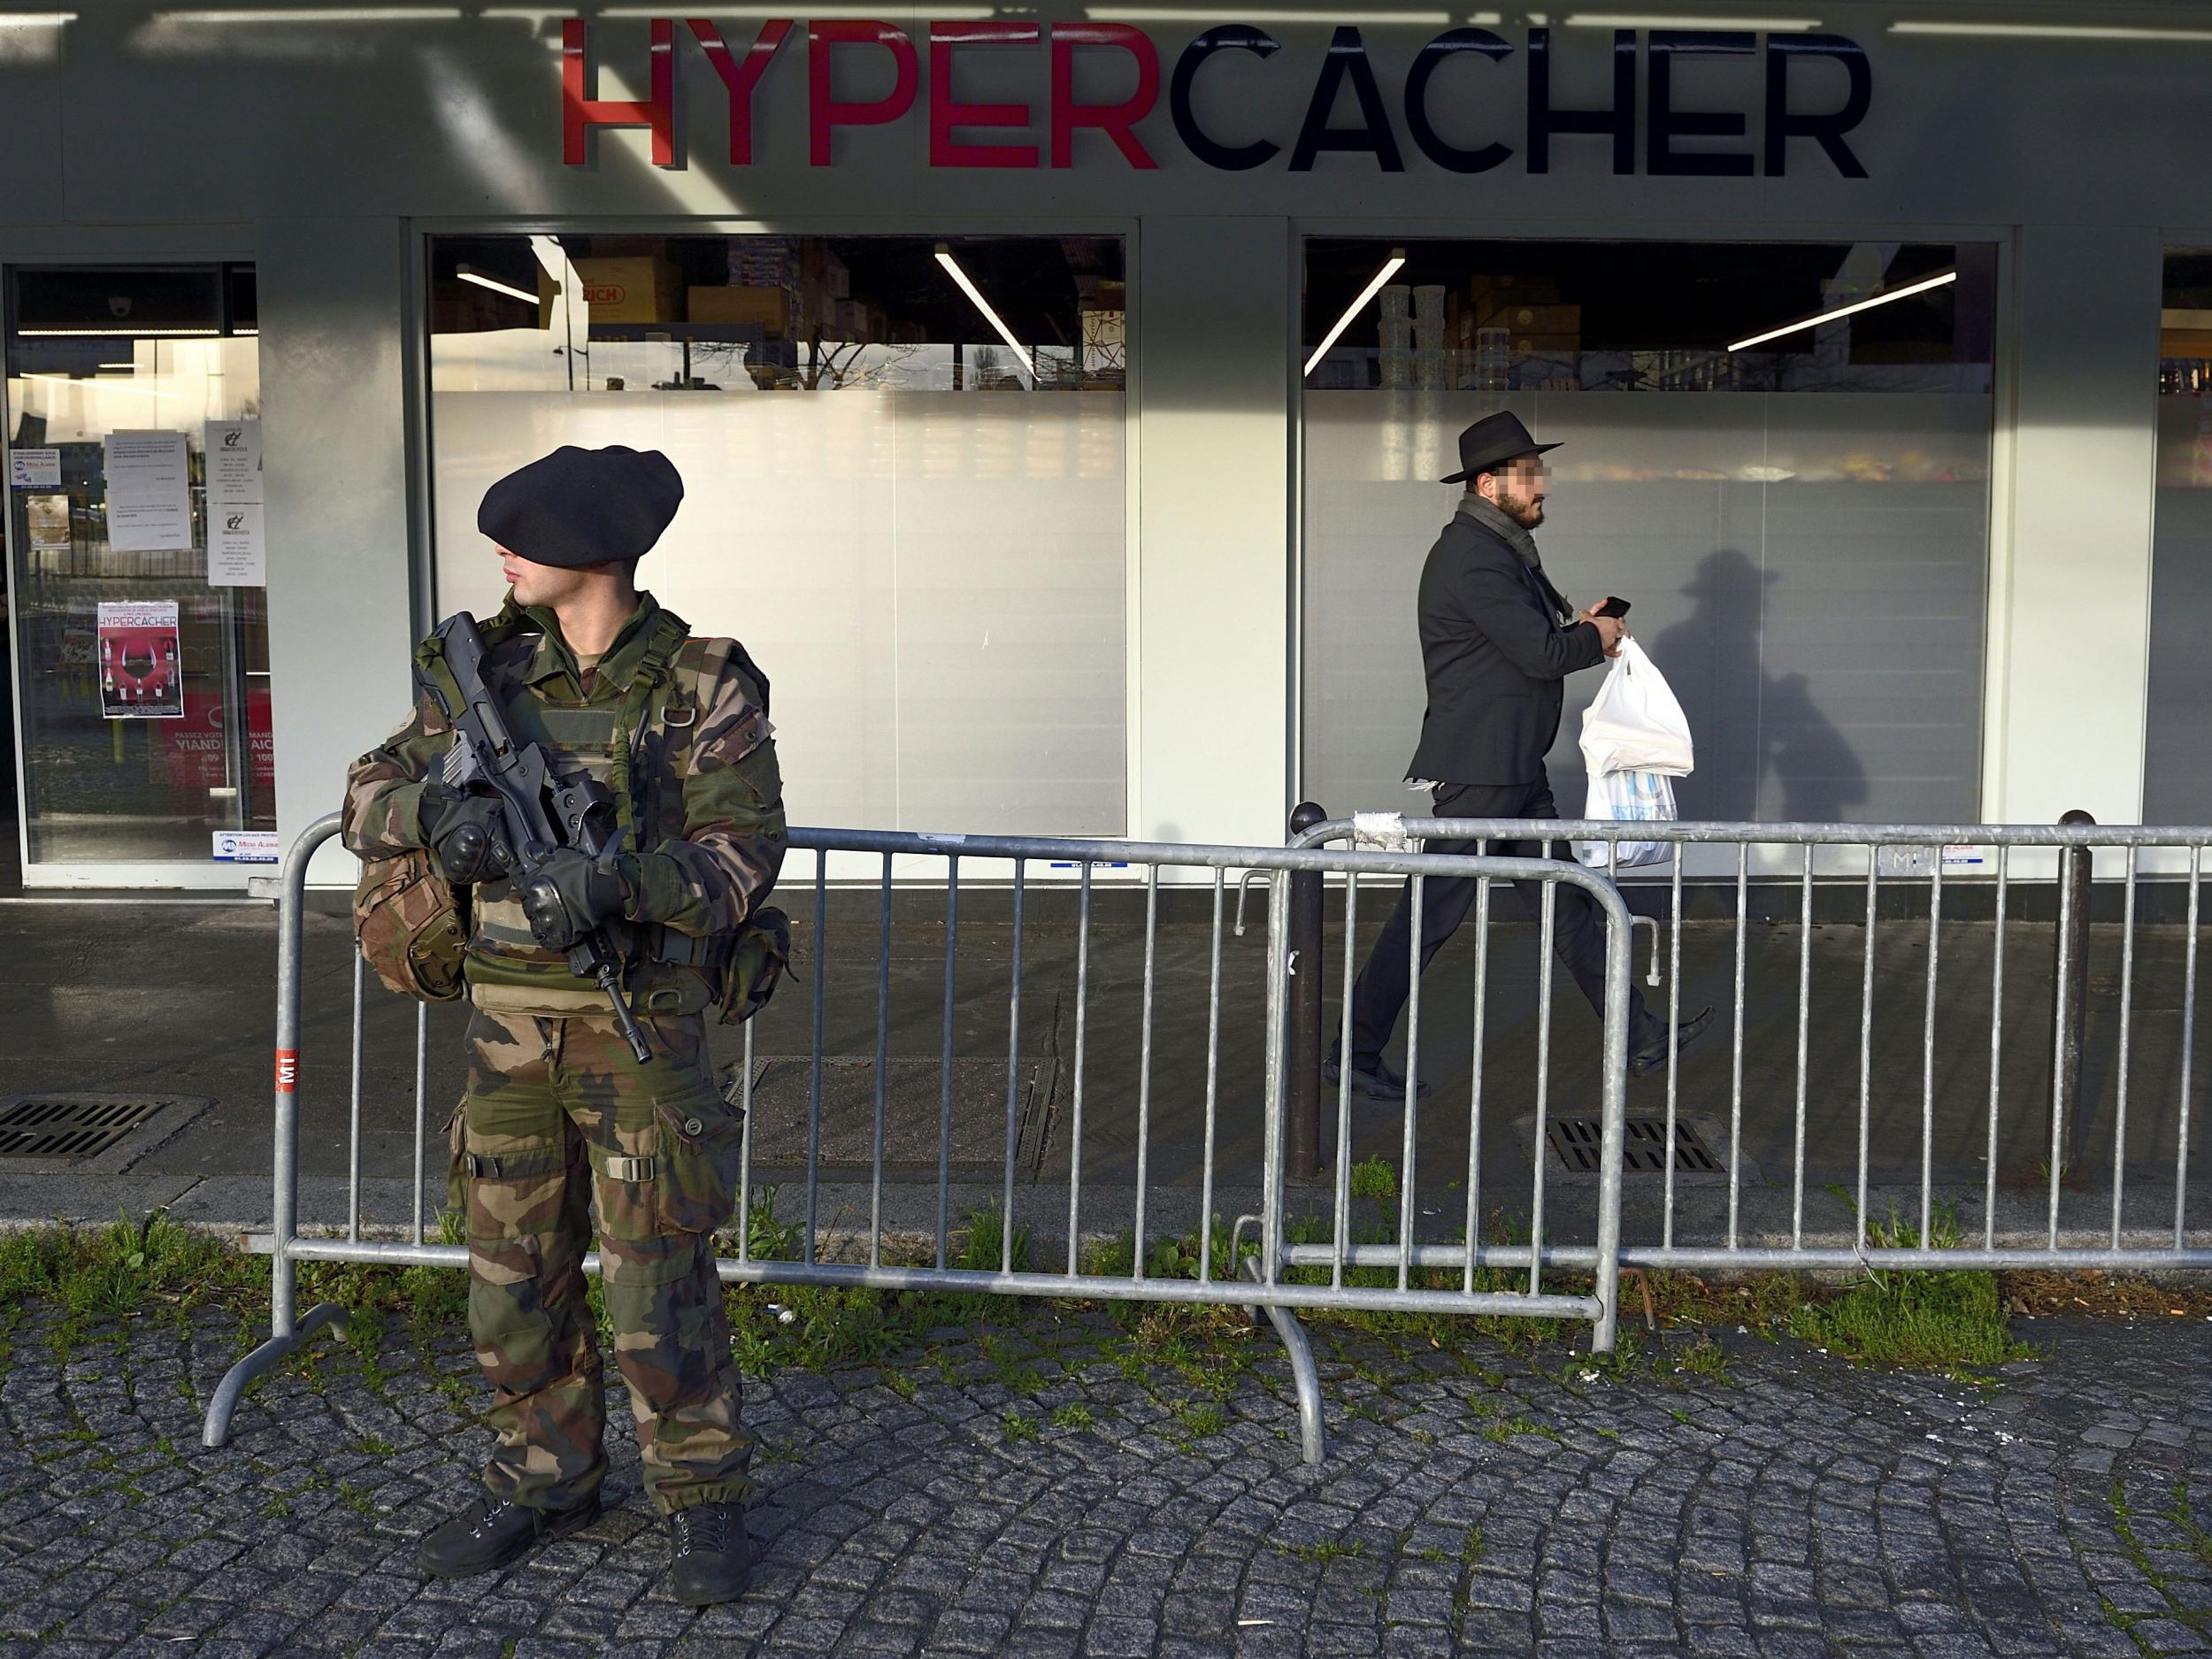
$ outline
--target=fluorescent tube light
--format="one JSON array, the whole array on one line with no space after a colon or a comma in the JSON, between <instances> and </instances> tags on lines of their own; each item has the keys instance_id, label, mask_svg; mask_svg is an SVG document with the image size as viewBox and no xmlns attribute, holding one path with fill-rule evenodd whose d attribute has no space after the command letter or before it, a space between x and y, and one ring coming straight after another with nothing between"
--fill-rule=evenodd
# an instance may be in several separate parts
<instances>
[{"instance_id":1,"label":"fluorescent tube light","mask_svg":"<svg viewBox=\"0 0 2212 1659\"><path fill-rule=\"evenodd\" d=\"M460 280L535 305L540 302L538 294L488 276L465 265L460 265L456 271Z\"/></svg>"},{"instance_id":2,"label":"fluorescent tube light","mask_svg":"<svg viewBox=\"0 0 2212 1659\"><path fill-rule=\"evenodd\" d=\"M42 372L26 373L21 378L32 380L53 382L72 387L104 390L120 391L131 395L152 397L180 396L177 393L165 393L158 389L126 385L96 378L88 379Z\"/></svg>"},{"instance_id":3,"label":"fluorescent tube light","mask_svg":"<svg viewBox=\"0 0 2212 1659\"><path fill-rule=\"evenodd\" d=\"M1381 288L1407 260L1402 249L1393 249L1389 257L1339 318L1305 363L1302 373L1309 376L1355 318L1379 293Z\"/></svg>"},{"instance_id":4,"label":"fluorescent tube light","mask_svg":"<svg viewBox=\"0 0 2212 1659\"><path fill-rule=\"evenodd\" d=\"M1678 29L1776 33L1812 31L1822 27L1820 20L1797 18L1688 16L1636 13L1571 13L1564 19L1564 27L1641 29Z\"/></svg>"},{"instance_id":5,"label":"fluorescent tube light","mask_svg":"<svg viewBox=\"0 0 2212 1659\"><path fill-rule=\"evenodd\" d=\"M1732 351L1740 351L1801 330L1811 328L1864 311L1956 281L1957 273L1954 270L1839 308L1813 315L1734 342L1726 349Z\"/></svg>"},{"instance_id":6,"label":"fluorescent tube light","mask_svg":"<svg viewBox=\"0 0 2212 1659\"><path fill-rule=\"evenodd\" d=\"M1132 22L1187 22L1194 14L1187 8L1140 5L1090 6L1084 14L1094 20ZM1234 15L1239 22L1279 26L1334 27L1340 19L1331 11L1263 10L1238 10ZM1360 11L1356 21L1367 25L1440 27L1453 23L1453 14L1447 11L1405 10L1402 11ZM1477 12L1465 20L1477 24L1501 22L1501 13Z\"/></svg>"},{"instance_id":7,"label":"fluorescent tube light","mask_svg":"<svg viewBox=\"0 0 2212 1659\"><path fill-rule=\"evenodd\" d=\"M19 336L47 338L113 337L177 338L219 337L221 330L210 326L165 327L138 326L88 326L58 328L20 327L14 331Z\"/></svg>"},{"instance_id":8,"label":"fluorescent tube light","mask_svg":"<svg viewBox=\"0 0 2212 1659\"><path fill-rule=\"evenodd\" d=\"M955 259L946 244L939 243L935 250L935 258L987 319L1020 361L1034 384L1036 374L1034 361L1029 350L1016 337Z\"/></svg>"},{"instance_id":9,"label":"fluorescent tube light","mask_svg":"<svg viewBox=\"0 0 2212 1659\"><path fill-rule=\"evenodd\" d=\"M2097 41L2194 42L2212 42L2212 30L2110 25L1928 21L1898 21L1888 25L1888 32L1903 35Z\"/></svg>"},{"instance_id":10,"label":"fluorescent tube light","mask_svg":"<svg viewBox=\"0 0 2212 1659\"><path fill-rule=\"evenodd\" d=\"M152 20L157 25L211 26L340 23L385 23L458 20L464 15L459 8L441 6L388 6L377 7L287 8L263 10L226 9L172 11L156 13Z\"/></svg>"}]
</instances>

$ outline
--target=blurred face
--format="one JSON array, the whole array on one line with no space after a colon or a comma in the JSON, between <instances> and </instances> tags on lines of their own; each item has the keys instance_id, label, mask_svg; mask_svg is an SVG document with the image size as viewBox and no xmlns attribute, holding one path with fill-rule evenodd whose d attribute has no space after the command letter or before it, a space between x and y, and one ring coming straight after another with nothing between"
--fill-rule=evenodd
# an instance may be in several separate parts
<instances>
[{"instance_id":1,"label":"blurred face","mask_svg":"<svg viewBox=\"0 0 2212 1659\"><path fill-rule=\"evenodd\" d=\"M578 568L541 565L503 547L495 547L504 579L514 592L517 603L524 606L557 607L588 590L593 584L618 577L622 567L613 565Z\"/></svg>"},{"instance_id":2,"label":"blurred face","mask_svg":"<svg viewBox=\"0 0 2212 1659\"><path fill-rule=\"evenodd\" d=\"M1548 469L1540 456L1531 455L1518 457L1495 472L1482 474L1477 481L1478 491L1526 529L1532 530L1542 524L1548 488Z\"/></svg>"}]
</instances>

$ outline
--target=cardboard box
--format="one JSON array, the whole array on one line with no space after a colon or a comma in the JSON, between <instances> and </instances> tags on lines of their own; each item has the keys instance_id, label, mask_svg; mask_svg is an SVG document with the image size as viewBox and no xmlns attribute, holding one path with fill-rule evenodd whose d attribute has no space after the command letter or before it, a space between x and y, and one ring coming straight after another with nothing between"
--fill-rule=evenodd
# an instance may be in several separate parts
<instances>
[{"instance_id":1,"label":"cardboard box","mask_svg":"<svg viewBox=\"0 0 2212 1659\"><path fill-rule=\"evenodd\" d=\"M1523 275L1499 277L1478 276L1470 279L1465 296L1476 316L1478 326L1486 325L1491 314L1508 306L1555 304L1560 300L1556 279Z\"/></svg>"},{"instance_id":2,"label":"cardboard box","mask_svg":"<svg viewBox=\"0 0 2212 1659\"><path fill-rule=\"evenodd\" d=\"M1515 333L1509 336L1509 350L1514 360L1538 359L1573 362L1579 356L1580 338L1578 334L1525 334Z\"/></svg>"},{"instance_id":3,"label":"cardboard box","mask_svg":"<svg viewBox=\"0 0 2212 1659\"><path fill-rule=\"evenodd\" d=\"M1581 331L1581 309L1578 305L1515 303L1501 303L1481 313L1481 326L1506 327L1516 334L1579 334Z\"/></svg>"},{"instance_id":4,"label":"cardboard box","mask_svg":"<svg viewBox=\"0 0 2212 1659\"><path fill-rule=\"evenodd\" d=\"M582 284L591 323L652 324L676 320L676 286L674 268L661 257L627 256L614 257L590 257L571 260Z\"/></svg>"},{"instance_id":5,"label":"cardboard box","mask_svg":"<svg viewBox=\"0 0 2212 1659\"><path fill-rule=\"evenodd\" d=\"M692 323L758 326L772 334L785 334L789 319L788 296L780 287L727 286L691 286L687 292L688 319Z\"/></svg>"}]
</instances>

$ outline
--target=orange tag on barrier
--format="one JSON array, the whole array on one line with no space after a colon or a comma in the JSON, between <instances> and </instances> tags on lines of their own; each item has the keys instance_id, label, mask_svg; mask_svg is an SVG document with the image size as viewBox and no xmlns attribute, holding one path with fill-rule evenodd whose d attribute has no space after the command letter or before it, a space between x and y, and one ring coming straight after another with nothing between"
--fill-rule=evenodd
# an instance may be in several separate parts
<instances>
[{"instance_id":1,"label":"orange tag on barrier","mask_svg":"<svg viewBox=\"0 0 2212 1659\"><path fill-rule=\"evenodd\" d=\"M275 1053L275 1092L281 1094L295 1094L299 1064L297 1049L277 1049Z\"/></svg>"}]
</instances>

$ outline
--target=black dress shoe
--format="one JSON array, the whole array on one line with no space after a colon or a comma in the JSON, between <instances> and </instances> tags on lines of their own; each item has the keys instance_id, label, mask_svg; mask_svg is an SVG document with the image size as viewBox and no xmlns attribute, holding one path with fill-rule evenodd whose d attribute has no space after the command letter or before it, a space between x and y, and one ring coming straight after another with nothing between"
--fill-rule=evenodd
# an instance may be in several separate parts
<instances>
[{"instance_id":1,"label":"black dress shoe","mask_svg":"<svg viewBox=\"0 0 2212 1659\"><path fill-rule=\"evenodd\" d=\"M1665 1065L1669 1051L1668 1029L1663 1023L1656 1033L1642 1046L1632 1048L1629 1055L1628 1071L1631 1076L1641 1077ZM1706 1032L1712 1021L1714 1010L1709 1005L1693 1017L1674 1028L1676 1052L1685 1052Z\"/></svg>"},{"instance_id":2,"label":"black dress shoe","mask_svg":"<svg viewBox=\"0 0 2212 1659\"><path fill-rule=\"evenodd\" d=\"M596 1494L564 1510L531 1509L486 1494L425 1536L418 1545L417 1562L420 1571L440 1578L463 1578L494 1571L517 1559L538 1543L565 1536L590 1524L601 1512Z\"/></svg>"},{"instance_id":3,"label":"black dress shoe","mask_svg":"<svg viewBox=\"0 0 2212 1659\"><path fill-rule=\"evenodd\" d=\"M1385 1061L1379 1057L1369 1063L1354 1062L1349 1068L1354 1094L1403 1103L1406 1091L1405 1079L1390 1068ZM1345 1070L1340 1057L1333 1056L1325 1062L1322 1069L1325 1080L1331 1085L1340 1085ZM1417 1083L1416 1098L1425 1098L1432 1091L1427 1082Z\"/></svg>"},{"instance_id":4,"label":"black dress shoe","mask_svg":"<svg viewBox=\"0 0 2212 1659\"><path fill-rule=\"evenodd\" d=\"M672 1553L672 1595L682 1606L703 1607L735 1600L745 1592L750 1578L751 1555L741 1505L716 1501L678 1511L670 1517Z\"/></svg>"}]
</instances>

